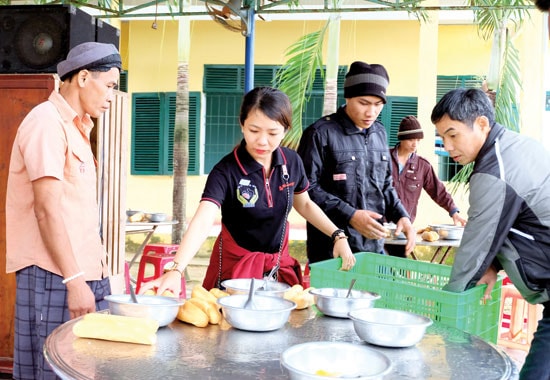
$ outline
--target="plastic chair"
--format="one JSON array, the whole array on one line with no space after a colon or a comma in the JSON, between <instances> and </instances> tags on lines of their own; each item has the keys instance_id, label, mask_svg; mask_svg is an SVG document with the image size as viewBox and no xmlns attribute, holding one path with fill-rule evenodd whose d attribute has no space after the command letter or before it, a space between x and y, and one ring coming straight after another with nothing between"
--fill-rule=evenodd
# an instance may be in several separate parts
<instances>
[{"instance_id":1,"label":"plastic chair","mask_svg":"<svg viewBox=\"0 0 550 380\"><path fill-rule=\"evenodd\" d=\"M142 253L146 254L150 252L154 252L168 254L175 254L180 245L175 244L168 244L156 243L154 244L147 244L144 248Z\"/></svg>"},{"instance_id":2,"label":"plastic chair","mask_svg":"<svg viewBox=\"0 0 550 380\"><path fill-rule=\"evenodd\" d=\"M142 283L153 280L161 276L164 272L166 267L174 261L174 254L177 249L177 245L152 244L145 247L140 262L136 284L136 292L139 292ZM185 276L182 276L180 297L186 295L186 281ZM154 271L153 275L146 276L145 271L148 263L154 266Z\"/></svg>"},{"instance_id":3,"label":"plastic chair","mask_svg":"<svg viewBox=\"0 0 550 380\"><path fill-rule=\"evenodd\" d=\"M541 305L536 305L530 304L522 297L517 289L509 282L502 286L501 299L499 332L498 339L498 345L506 347L528 351L539 320L542 316L542 310ZM509 309L509 313L505 312Z\"/></svg>"}]
</instances>

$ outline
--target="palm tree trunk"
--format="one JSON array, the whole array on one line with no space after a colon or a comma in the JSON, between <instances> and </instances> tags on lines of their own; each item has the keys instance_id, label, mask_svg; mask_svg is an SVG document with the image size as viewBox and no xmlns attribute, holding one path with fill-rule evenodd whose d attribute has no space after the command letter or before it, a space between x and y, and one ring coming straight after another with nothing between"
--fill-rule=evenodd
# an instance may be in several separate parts
<instances>
[{"instance_id":1,"label":"palm tree trunk","mask_svg":"<svg viewBox=\"0 0 550 380\"><path fill-rule=\"evenodd\" d=\"M339 44L340 34L340 14L334 14L330 16L328 34L328 47L327 51L325 87L323 109L323 115L319 115L319 117L333 113L337 110L338 70Z\"/></svg>"},{"instance_id":2,"label":"palm tree trunk","mask_svg":"<svg viewBox=\"0 0 550 380\"><path fill-rule=\"evenodd\" d=\"M178 56L176 107L174 131L173 158L173 217L181 222L173 227L172 234L172 244L179 244L182 236L186 228L186 198L187 192L186 185L189 156L188 146L189 134L189 66L190 22L184 18L180 18L179 23Z\"/></svg>"}]
</instances>

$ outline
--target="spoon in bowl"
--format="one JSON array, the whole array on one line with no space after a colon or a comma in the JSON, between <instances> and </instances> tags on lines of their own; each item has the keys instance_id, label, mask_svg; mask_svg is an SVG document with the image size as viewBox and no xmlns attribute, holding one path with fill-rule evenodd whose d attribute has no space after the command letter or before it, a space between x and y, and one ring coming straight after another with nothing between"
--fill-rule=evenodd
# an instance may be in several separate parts
<instances>
[{"instance_id":1,"label":"spoon in bowl","mask_svg":"<svg viewBox=\"0 0 550 380\"><path fill-rule=\"evenodd\" d=\"M254 302L254 296L255 290L254 283L255 279L253 278L251 278L250 282L250 286L249 291L248 298L245 303L244 306L245 309L252 309L252 310L256 309Z\"/></svg>"},{"instance_id":2,"label":"spoon in bowl","mask_svg":"<svg viewBox=\"0 0 550 380\"><path fill-rule=\"evenodd\" d=\"M346 298L349 298L351 294L352 290L353 286L354 287L356 280L357 279L352 279L347 293Z\"/></svg>"}]
</instances>

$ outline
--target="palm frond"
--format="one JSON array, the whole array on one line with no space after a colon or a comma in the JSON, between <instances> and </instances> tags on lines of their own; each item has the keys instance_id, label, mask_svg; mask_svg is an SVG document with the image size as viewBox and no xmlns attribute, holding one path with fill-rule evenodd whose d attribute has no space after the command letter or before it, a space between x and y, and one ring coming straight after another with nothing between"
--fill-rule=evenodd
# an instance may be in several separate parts
<instances>
[{"instance_id":1,"label":"palm frond","mask_svg":"<svg viewBox=\"0 0 550 380\"><path fill-rule=\"evenodd\" d=\"M307 100L306 95L311 90L317 69L322 68L322 51L323 43L329 23L327 22L322 29L303 36L288 48L285 54L288 57L286 63L277 71L275 82L275 87L286 93L289 97L291 102L293 112L292 127L283 140L282 145L287 146L293 149L297 149L302 133L302 117L305 104Z\"/></svg>"},{"instance_id":2,"label":"palm frond","mask_svg":"<svg viewBox=\"0 0 550 380\"><path fill-rule=\"evenodd\" d=\"M467 192L468 182L473 170L474 163L469 163L461 168L461 170L454 175L449 182L450 188L449 190L451 194L456 194L460 188L465 187Z\"/></svg>"},{"instance_id":3,"label":"palm frond","mask_svg":"<svg viewBox=\"0 0 550 380\"><path fill-rule=\"evenodd\" d=\"M495 118L497 122L512 130L520 132L519 118L519 104L517 100L518 91L521 87L519 53L513 43L512 34L521 27L525 19L529 17L527 9L510 9L505 6L529 5L529 1L523 0L468 0L474 11L474 15L480 35L487 40L493 37L493 49L491 53L491 63L487 79L491 90L495 90ZM470 163L464 166L450 181L451 193L455 193L461 186L467 186L474 164ZM481 9L475 7L499 5L499 9Z\"/></svg>"},{"instance_id":4,"label":"palm frond","mask_svg":"<svg viewBox=\"0 0 550 380\"><path fill-rule=\"evenodd\" d=\"M527 9L523 9L520 7L527 7L533 4L528 0L469 0L468 3L472 7L474 14L474 19L478 26L478 30L480 34L485 40L489 40L493 35L495 30L505 27L510 23L514 24L515 29L519 29L522 25L525 19L530 17ZM490 7L497 7L496 9Z\"/></svg>"},{"instance_id":5,"label":"palm frond","mask_svg":"<svg viewBox=\"0 0 550 380\"><path fill-rule=\"evenodd\" d=\"M519 132L520 128L519 119L520 111L517 99L518 88L521 88L519 53L514 45L512 40L508 38L506 42L506 48L504 54L504 63L501 73L500 84L496 92L495 103L495 117L496 121L509 129ZM472 173L474 164L471 163L464 166L450 181L450 191L453 195L463 186L467 186L470 177Z\"/></svg>"},{"instance_id":6,"label":"palm frond","mask_svg":"<svg viewBox=\"0 0 550 380\"><path fill-rule=\"evenodd\" d=\"M511 39L507 39L504 54L504 63L502 69L500 84L496 93L495 106L495 115L496 121L508 128L517 132L520 130L519 119L520 112L517 97L518 92L521 88L519 53L517 49L514 45Z\"/></svg>"}]
</instances>

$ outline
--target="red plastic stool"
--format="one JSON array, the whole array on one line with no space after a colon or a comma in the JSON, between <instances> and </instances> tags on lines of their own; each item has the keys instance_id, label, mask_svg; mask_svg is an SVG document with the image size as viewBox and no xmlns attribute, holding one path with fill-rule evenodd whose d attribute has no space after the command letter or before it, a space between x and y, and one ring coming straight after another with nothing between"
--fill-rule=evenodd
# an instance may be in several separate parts
<instances>
[{"instance_id":1,"label":"red plastic stool","mask_svg":"<svg viewBox=\"0 0 550 380\"><path fill-rule=\"evenodd\" d=\"M140 263L138 271L138 275L136 283L136 291L139 292L142 283L153 280L161 276L164 272L166 266L174 261L174 254L170 253L160 253L150 249L149 251L144 250ZM186 281L184 276L182 276L180 297L185 296L186 294ZM154 267L154 274L150 276L145 276L145 271L147 264L152 264Z\"/></svg>"},{"instance_id":2,"label":"red plastic stool","mask_svg":"<svg viewBox=\"0 0 550 380\"><path fill-rule=\"evenodd\" d=\"M156 244L147 244L144 248L143 253L146 254L152 251L153 252L169 254L175 254L179 247L179 245L175 244L164 244L158 243Z\"/></svg>"},{"instance_id":3,"label":"red plastic stool","mask_svg":"<svg viewBox=\"0 0 550 380\"><path fill-rule=\"evenodd\" d=\"M175 244L166 244L158 243L156 244L149 244L145 246L143 251L144 253L153 252L170 254L174 254L178 251L179 245ZM184 273L184 275L187 282L190 279L187 268L185 268Z\"/></svg>"}]
</instances>

